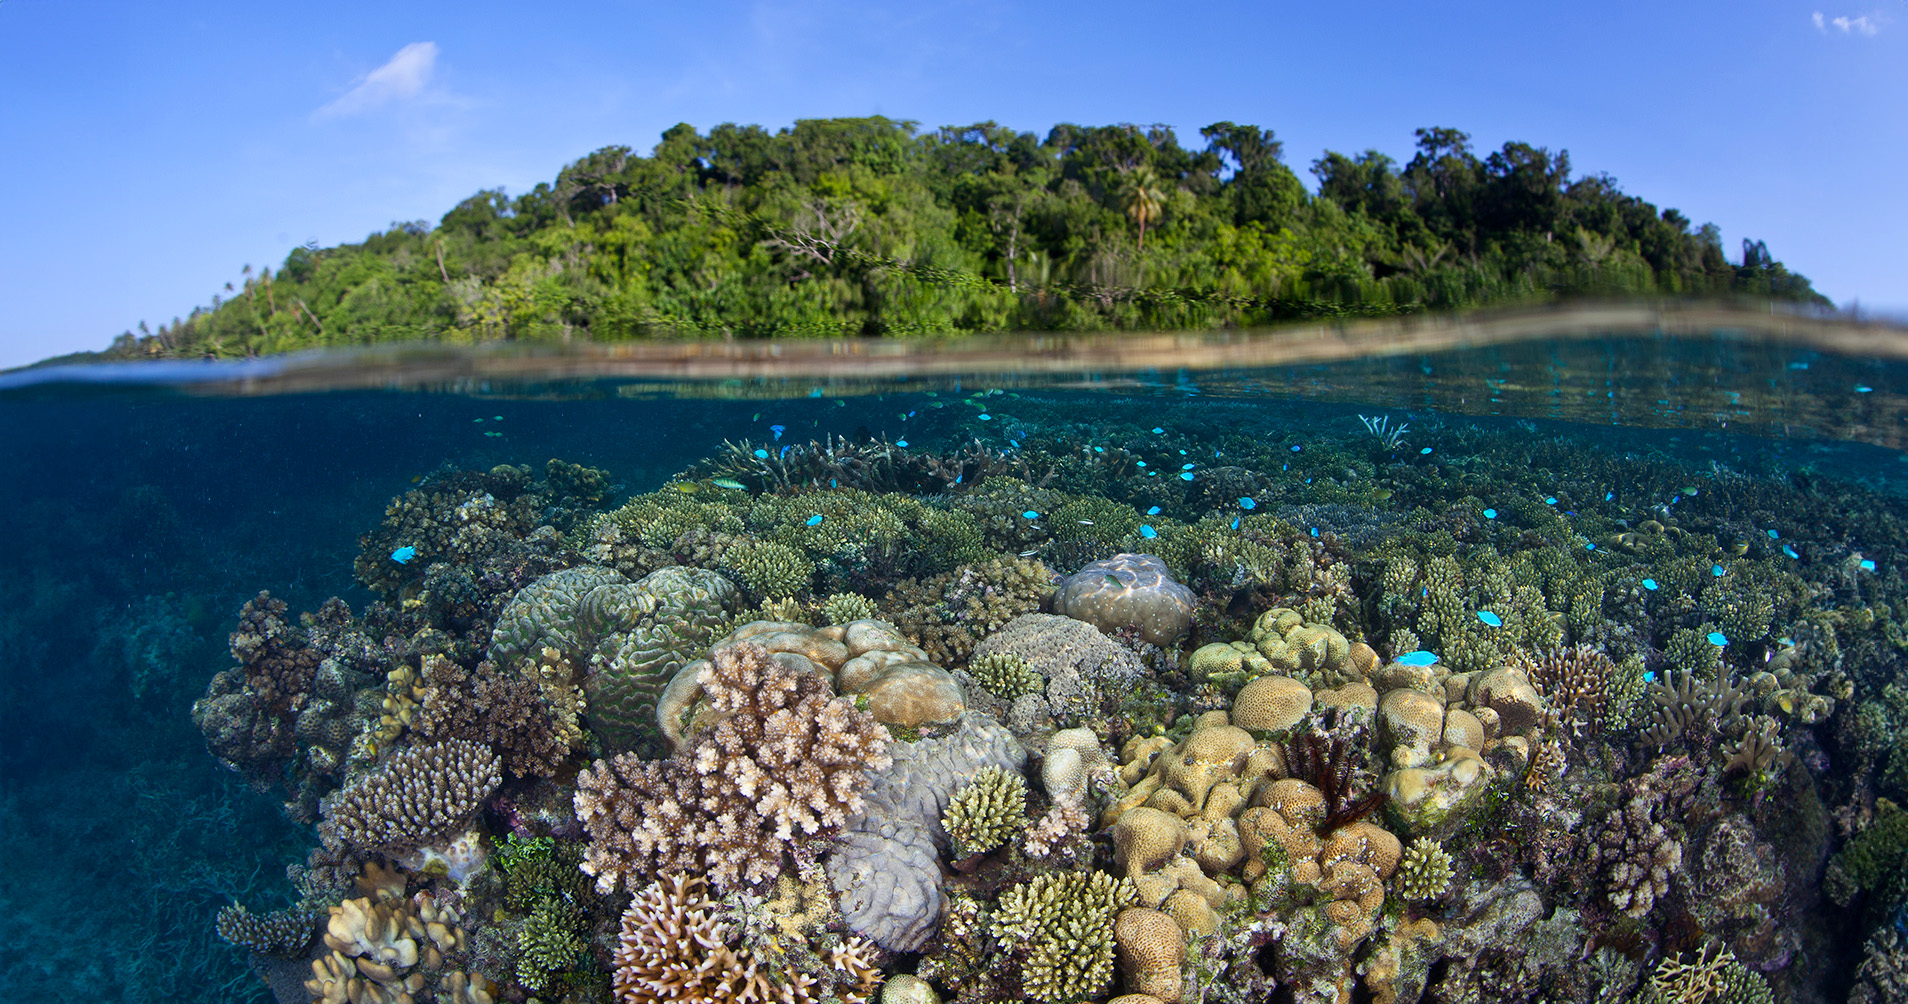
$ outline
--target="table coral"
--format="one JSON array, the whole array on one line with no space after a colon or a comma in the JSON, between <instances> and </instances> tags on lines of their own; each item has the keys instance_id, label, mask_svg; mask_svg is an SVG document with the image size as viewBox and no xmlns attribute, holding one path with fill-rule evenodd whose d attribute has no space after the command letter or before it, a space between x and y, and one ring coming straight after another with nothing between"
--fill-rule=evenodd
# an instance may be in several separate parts
<instances>
[{"instance_id":1,"label":"table coral","mask_svg":"<svg viewBox=\"0 0 1908 1004\"><path fill-rule=\"evenodd\" d=\"M574 805L592 840L583 864L603 892L664 872L697 871L722 888L759 884L778 876L796 843L826 840L860 809L869 771L889 767L887 734L871 717L832 693L827 683L815 674L787 667L759 645L740 643L718 647L698 672L698 682L720 719L669 760L650 763L626 752L580 773Z\"/></svg>"}]
</instances>

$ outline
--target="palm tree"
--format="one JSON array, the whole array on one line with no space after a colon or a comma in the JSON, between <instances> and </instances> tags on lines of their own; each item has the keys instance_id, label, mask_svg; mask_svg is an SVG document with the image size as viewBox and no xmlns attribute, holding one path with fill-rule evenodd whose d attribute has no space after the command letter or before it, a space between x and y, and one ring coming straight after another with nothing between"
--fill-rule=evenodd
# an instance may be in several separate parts
<instances>
[{"instance_id":1,"label":"palm tree","mask_svg":"<svg viewBox=\"0 0 1908 1004\"><path fill-rule=\"evenodd\" d=\"M1124 201L1126 213L1136 221L1139 227L1137 250L1143 252L1144 235L1149 222L1157 219L1161 212L1167 194L1161 189L1159 179L1151 167L1142 166L1133 170L1128 176Z\"/></svg>"}]
</instances>

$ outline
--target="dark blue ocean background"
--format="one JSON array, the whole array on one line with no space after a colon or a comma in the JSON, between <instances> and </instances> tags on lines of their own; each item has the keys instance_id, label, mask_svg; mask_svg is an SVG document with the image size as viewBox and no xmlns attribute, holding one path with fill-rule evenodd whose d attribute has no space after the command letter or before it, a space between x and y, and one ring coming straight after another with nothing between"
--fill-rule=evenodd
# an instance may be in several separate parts
<instances>
[{"instance_id":1,"label":"dark blue ocean background","mask_svg":"<svg viewBox=\"0 0 1908 1004\"><path fill-rule=\"evenodd\" d=\"M254 791L209 755L188 711L213 674L233 664L225 643L240 605L264 588L302 612L337 594L358 610L373 598L351 576L360 534L376 528L388 501L434 470L566 460L609 470L621 495L652 490L729 439L766 438L769 423L787 425L792 439L873 433L957 446L972 425L922 418L903 428L898 417L929 399L905 394L727 401L716 398L353 392L257 397L196 396L174 391L50 386L0 397L0 823L0 1001L267 1001L239 950L213 934L214 912L236 900L262 911L292 902L285 870L316 842L308 830L285 819L273 793ZM1908 389L1896 369L1861 360L1794 371L1777 352L1725 373L1630 375L1706 399L1783 385L1788 399L1823 397L1807 435L1783 440L1779 421L1750 425L1777 438L1742 435L1707 417L1675 417L1681 406L1615 380L1584 416L1541 389L1512 413L1474 420L1521 436L1579 436L1587 449L1676 455L1701 472L1718 463L1762 477L1805 476L1859 481L1900 498L1908 465L1895 450L1838 439L1859 417L1865 438L1888 442L1902 434L1899 418L1867 412ZM1446 363L1404 359L1357 371L1316 368L1236 378L1228 395L1194 394L1172 373L1111 391L1027 391L1026 421L1167 423L1215 433L1249 421L1346 433L1370 400L1420 429L1474 421L1431 410L1457 399L1437 383ZM1288 393L1305 381L1337 387L1330 395ZM1544 417L1546 410L1596 420L1589 426ZM1493 408L1474 384L1472 411Z\"/></svg>"}]
</instances>

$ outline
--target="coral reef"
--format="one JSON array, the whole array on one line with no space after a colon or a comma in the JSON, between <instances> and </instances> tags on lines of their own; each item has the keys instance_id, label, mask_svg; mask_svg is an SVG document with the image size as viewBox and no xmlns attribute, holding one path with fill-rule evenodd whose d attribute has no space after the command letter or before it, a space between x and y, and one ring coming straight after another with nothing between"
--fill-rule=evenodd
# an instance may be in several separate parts
<instances>
[{"instance_id":1,"label":"coral reef","mask_svg":"<svg viewBox=\"0 0 1908 1004\"><path fill-rule=\"evenodd\" d=\"M981 768L968 784L955 792L943 817L943 826L952 841L954 858L963 859L994 850L1024 828L1027 790L1025 780L998 767Z\"/></svg>"},{"instance_id":2,"label":"coral reef","mask_svg":"<svg viewBox=\"0 0 1908 1004\"><path fill-rule=\"evenodd\" d=\"M1190 629L1195 599L1190 589L1173 580L1165 562L1155 555L1124 553L1086 565L1060 581L1053 592L1053 612L1093 624L1106 632L1131 626L1149 643L1164 647L1171 646Z\"/></svg>"},{"instance_id":3,"label":"coral reef","mask_svg":"<svg viewBox=\"0 0 1908 1004\"><path fill-rule=\"evenodd\" d=\"M414 849L453 832L469 819L502 781L500 759L484 745L464 740L451 739L402 751L370 773L326 798L319 833L327 847L365 851Z\"/></svg>"},{"instance_id":4,"label":"coral reef","mask_svg":"<svg viewBox=\"0 0 1908 1004\"><path fill-rule=\"evenodd\" d=\"M997 942L1007 947L1018 964L1020 985L1028 999L1053 1004L1100 996L1113 982L1116 944L1114 934L1115 920L1123 909L1132 905L1136 896L1130 883L1099 872L1059 872L1044 874L1004 891L996 904L990 930Z\"/></svg>"}]
</instances>

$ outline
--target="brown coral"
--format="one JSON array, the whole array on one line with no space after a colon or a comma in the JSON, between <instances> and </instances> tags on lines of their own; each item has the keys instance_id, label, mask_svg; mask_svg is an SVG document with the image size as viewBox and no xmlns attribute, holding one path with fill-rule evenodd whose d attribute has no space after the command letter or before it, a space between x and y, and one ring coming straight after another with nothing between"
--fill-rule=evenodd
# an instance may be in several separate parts
<instances>
[{"instance_id":1,"label":"brown coral","mask_svg":"<svg viewBox=\"0 0 1908 1004\"><path fill-rule=\"evenodd\" d=\"M786 855L800 843L832 835L861 806L868 770L889 767L886 730L843 698L835 698L820 676L787 667L760 646L745 643L719 647L700 671L698 681L720 721L699 734L671 761L644 762L631 753L599 762L579 775L575 806L592 839L583 866L605 893L640 876L681 871L705 873L720 889L764 882L781 873Z\"/></svg>"},{"instance_id":2,"label":"brown coral","mask_svg":"<svg viewBox=\"0 0 1908 1004\"><path fill-rule=\"evenodd\" d=\"M462 827L501 782L501 760L484 745L464 740L453 739L403 751L371 773L326 798L319 833L328 848L350 847L362 850L403 850L417 847Z\"/></svg>"},{"instance_id":3,"label":"brown coral","mask_svg":"<svg viewBox=\"0 0 1908 1004\"><path fill-rule=\"evenodd\" d=\"M964 565L953 571L896 585L882 606L893 614L892 622L942 666L965 662L982 638L1018 616L1038 610L1043 599L1052 591L1052 573L1037 560L998 558L983 563Z\"/></svg>"},{"instance_id":4,"label":"brown coral","mask_svg":"<svg viewBox=\"0 0 1908 1004\"><path fill-rule=\"evenodd\" d=\"M702 879L671 873L638 892L623 915L614 959L613 986L617 1000L629 1004L661 1004L665 1002L784 1002L788 1004L806 1004L836 996L846 1004L865 1004L879 975L871 960L872 948L867 942L851 936L828 950L818 973L805 971L780 951L775 959L764 959L737 944L739 932L719 918L719 905L708 897Z\"/></svg>"},{"instance_id":5,"label":"brown coral","mask_svg":"<svg viewBox=\"0 0 1908 1004\"><path fill-rule=\"evenodd\" d=\"M268 591L262 591L242 607L237 625L229 640L230 652L244 670L247 685L261 706L275 713L283 713L301 706L322 658L321 653L308 646L302 634L284 620L287 604L272 597Z\"/></svg>"},{"instance_id":6,"label":"brown coral","mask_svg":"<svg viewBox=\"0 0 1908 1004\"><path fill-rule=\"evenodd\" d=\"M444 655L431 655L422 659L423 698L412 724L419 734L431 738L458 738L486 744L501 753L505 768L515 777L554 775L570 752L570 745L559 736L555 714L545 701L538 683L524 674L508 675L486 660L470 671Z\"/></svg>"}]
</instances>

